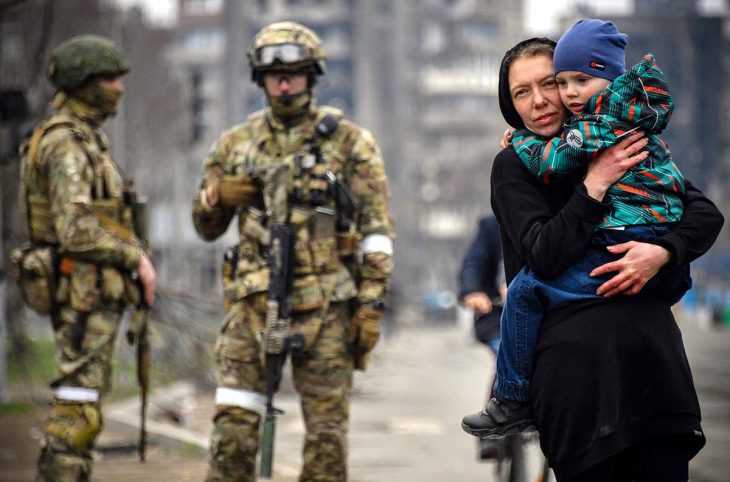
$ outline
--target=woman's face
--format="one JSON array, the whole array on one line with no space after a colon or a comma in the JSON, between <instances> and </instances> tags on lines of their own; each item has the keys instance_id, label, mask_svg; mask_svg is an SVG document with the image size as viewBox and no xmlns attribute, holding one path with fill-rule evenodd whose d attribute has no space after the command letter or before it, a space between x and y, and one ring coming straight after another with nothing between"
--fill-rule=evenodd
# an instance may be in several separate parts
<instances>
[{"instance_id":1,"label":"woman's face","mask_svg":"<svg viewBox=\"0 0 730 482\"><path fill-rule=\"evenodd\" d=\"M550 56L542 54L532 56L516 58L512 63L509 70L509 90L514 106L524 123L527 129L541 136L553 136L558 133L564 120L567 116L554 75L553 61Z\"/></svg>"}]
</instances>

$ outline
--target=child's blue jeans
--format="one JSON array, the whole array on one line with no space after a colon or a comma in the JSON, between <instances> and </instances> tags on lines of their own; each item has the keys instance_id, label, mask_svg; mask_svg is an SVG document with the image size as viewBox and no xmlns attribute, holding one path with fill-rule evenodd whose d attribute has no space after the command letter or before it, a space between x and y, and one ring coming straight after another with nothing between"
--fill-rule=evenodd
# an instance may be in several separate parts
<instances>
[{"instance_id":1,"label":"child's blue jeans","mask_svg":"<svg viewBox=\"0 0 730 482\"><path fill-rule=\"evenodd\" d=\"M536 343L541 319L546 311L567 305L572 302L600 297L595 294L599 286L613 277L615 273L592 278L588 274L597 267L621 258L624 254L614 255L607 251L604 247L631 241L651 241L669 232L670 224L629 226L622 230L605 229L595 232L590 246L580 261L557 278L547 281L540 280L530 269L523 268L509 285L501 322L501 342L497 358L497 375L494 386L494 394L503 399L523 401L529 400L529 386ZM676 303L692 285L688 264L669 271L660 271L642 288L642 293L649 291L662 297L672 304Z\"/></svg>"}]
</instances>

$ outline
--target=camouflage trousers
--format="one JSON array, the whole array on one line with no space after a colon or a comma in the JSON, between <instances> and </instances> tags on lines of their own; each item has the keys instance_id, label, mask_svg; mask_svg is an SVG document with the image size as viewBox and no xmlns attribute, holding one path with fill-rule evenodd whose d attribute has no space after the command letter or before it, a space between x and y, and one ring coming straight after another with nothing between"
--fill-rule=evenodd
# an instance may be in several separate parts
<instances>
[{"instance_id":1,"label":"camouflage trousers","mask_svg":"<svg viewBox=\"0 0 730 482\"><path fill-rule=\"evenodd\" d=\"M121 319L121 310L116 307L108 307L84 314L67 306L61 306L53 315L56 367L60 375L50 384L56 391L49 416L40 445L41 449L38 465L37 482L78 482L91 480L92 457L90 453L103 426L99 397L109 391L111 384L111 364L115 340Z\"/></svg>"},{"instance_id":2,"label":"camouflage trousers","mask_svg":"<svg viewBox=\"0 0 730 482\"><path fill-rule=\"evenodd\" d=\"M303 465L299 482L341 482L347 480L347 436L349 413L349 399L352 385L353 361L345 339L349 311L346 303L335 303L325 313L318 311L293 317L292 329L305 337L305 352L300 356L292 358L292 374L296 390L300 396L306 432L303 449ZM233 306L216 342L217 378L219 394L222 386L250 394L259 401L259 407L245 407L218 403L214 420L209 469L206 481L211 482L243 482L256 480L256 458L259 446L259 428L266 384L266 373L263 366L261 344L265 320L266 295L255 295Z\"/></svg>"}]
</instances>

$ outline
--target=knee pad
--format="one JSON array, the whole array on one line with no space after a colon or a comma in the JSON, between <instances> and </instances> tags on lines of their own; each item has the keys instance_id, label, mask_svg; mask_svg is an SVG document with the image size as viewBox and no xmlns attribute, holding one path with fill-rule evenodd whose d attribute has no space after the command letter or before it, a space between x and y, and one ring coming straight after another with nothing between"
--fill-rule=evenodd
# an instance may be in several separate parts
<instances>
[{"instance_id":1,"label":"knee pad","mask_svg":"<svg viewBox=\"0 0 730 482\"><path fill-rule=\"evenodd\" d=\"M226 452L245 452L253 449L254 453L256 452L258 447L260 416L258 413L240 407L224 406L218 406L214 421L213 440L211 446L214 452L220 450L223 445Z\"/></svg>"},{"instance_id":2,"label":"knee pad","mask_svg":"<svg viewBox=\"0 0 730 482\"><path fill-rule=\"evenodd\" d=\"M56 482L63 481L86 482L91 481L91 469L92 461L90 457L86 456L72 455L61 453L55 453L50 445L45 445L42 449L39 458L37 476L34 482Z\"/></svg>"},{"instance_id":3,"label":"knee pad","mask_svg":"<svg viewBox=\"0 0 730 482\"><path fill-rule=\"evenodd\" d=\"M93 448L96 439L101 431L103 424L101 411L95 403L62 403L57 401L53 404L50 417L46 427L46 436L52 439L51 445L59 449L65 448L68 452L83 455Z\"/></svg>"},{"instance_id":4,"label":"knee pad","mask_svg":"<svg viewBox=\"0 0 730 482\"><path fill-rule=\"evenodd\" d=\"M255 480L256 456L258 451L260 414L240 407L228 406L218 406L215 418L210 450L210 464L207 480Z\"/></svg>"}]
</instances>

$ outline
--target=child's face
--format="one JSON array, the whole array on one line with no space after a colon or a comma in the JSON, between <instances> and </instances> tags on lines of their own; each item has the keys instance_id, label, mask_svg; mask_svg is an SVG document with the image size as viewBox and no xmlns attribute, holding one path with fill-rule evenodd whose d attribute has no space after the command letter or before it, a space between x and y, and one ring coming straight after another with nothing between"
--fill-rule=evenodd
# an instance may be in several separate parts
<instances>
[{"instance_id":1,"label":"child's face","mask_svg":"<svg viewBox=\"0 0 730 482\"><path fill-rule=\"evenodd\" d=\"M564 105L574 114L580 114L590 98L603 89L611 82L609 80L594 76L578 71L562 71L555 76L558 84L561 99Z\"/></svg>"}]
</instances>

